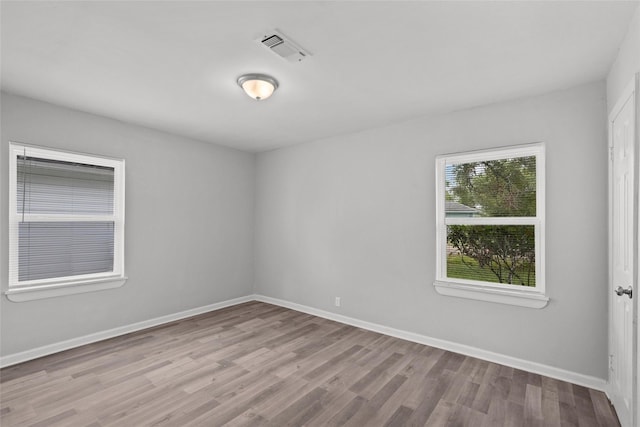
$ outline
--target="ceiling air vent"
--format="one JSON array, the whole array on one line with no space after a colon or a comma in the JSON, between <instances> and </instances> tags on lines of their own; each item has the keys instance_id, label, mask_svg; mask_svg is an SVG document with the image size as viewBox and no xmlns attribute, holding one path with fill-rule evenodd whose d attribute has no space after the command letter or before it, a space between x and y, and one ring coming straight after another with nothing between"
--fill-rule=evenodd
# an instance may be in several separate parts
<instances>
[{"instance_id":1,"label":"ceiling air vent","mask_svg":"<svg viewBox=\"0 0 640 427\"><path fill-rule=\"evenodd\" d=\"M264 46L281 57L291 62L299 62L311 55L311 54L303 49L280 32L276 30L271 30L263 35L259 40Z\"/></svg>"}]
</instances>

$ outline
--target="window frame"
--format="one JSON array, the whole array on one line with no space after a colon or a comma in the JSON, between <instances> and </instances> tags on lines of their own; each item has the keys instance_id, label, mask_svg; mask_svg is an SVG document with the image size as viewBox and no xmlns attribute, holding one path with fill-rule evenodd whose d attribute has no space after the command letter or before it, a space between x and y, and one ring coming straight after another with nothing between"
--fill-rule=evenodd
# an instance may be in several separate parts
<instances>
[{"instance_id":1,"label":"window frame","mask_svg":"<svg viewBox=\"0 0 640 427\"><path fill-rule=\"evenodd\" d=\"M103 290L122 286L127 279L124 273L124 244L125 160L47 148L14 142L9 142L9 173L9 215L8 219L9 235L8 288L4 293L9 300L16 302ZM19 282L18 269L19 242L18 228L23 217L31 222L64 222L114 221L114 249L113 270L106 272L23 281ZM18 179L17 175L18 157L26 153L28 156L57 161L70 162L114 168L113 214L109 215L38 214L23 214L18 212L17 201L17 191Z\"/></svg>"},{"instance_id":2,"label":"window frame","mask_svg":"<svg viewBox=\"0 0 640 427\"><path fill-rule=\"evenodd\" d=\"M544 308L548 303L549 299L546 294L545 271L545 144L541 142L528 144L441 155L436 157L436 278L433 285L439 294L478 300L535 308ZM446 165L523 157L536 156L536 217L446 217L445 209L446 193ZM536 287L531 287L447 277L447 259L446 250L448 225L534 225L535 231Z\"/></svg>"}]
</instances>

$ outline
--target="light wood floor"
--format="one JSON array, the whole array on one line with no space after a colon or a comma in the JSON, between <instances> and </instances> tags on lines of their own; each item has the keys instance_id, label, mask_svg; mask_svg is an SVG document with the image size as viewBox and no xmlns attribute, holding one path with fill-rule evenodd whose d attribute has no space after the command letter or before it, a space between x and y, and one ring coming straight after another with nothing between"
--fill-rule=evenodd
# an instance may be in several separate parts
<instances>
[{"instance_id":1,"label":"light wood floor","mask_svg":"<svg viewBox=\"0 0 640 427\"><path fill-rule=\"evenodd\" d=\"M584 387L360 329L265 303L252 302L74 349L0 370L1 426L218 426L323 426L327 425L378 426L619 426L605 394Z\"/></svg>"}]
</instances>

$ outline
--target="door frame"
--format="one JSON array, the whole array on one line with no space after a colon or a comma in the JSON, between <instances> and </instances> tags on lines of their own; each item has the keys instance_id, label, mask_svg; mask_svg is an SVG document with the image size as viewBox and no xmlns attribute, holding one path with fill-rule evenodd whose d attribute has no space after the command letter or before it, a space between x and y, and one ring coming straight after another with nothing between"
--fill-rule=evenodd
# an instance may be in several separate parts
<instances>
[{"instance_id":1,"label":"door frame","mask_svg":"<svg viewBox=\"0 0 640 427\"><path fill-rule=\"evenodd\" d=\"M608 303L608 339L607 394L610 400L612 394L611 379L611 357L613 349L612 341L613 333L613 284L613 262L612 258L613 250L613 224L612 220L613 200L613 169L612 152L613 132L612 125L613 121L622 109L629 97L634 97L635 117L634 142L635 146L633 168L634 168L633 225L635 234L634 245L633 287L634 295L632 301L634 312L632 338L632 369L631 426L640 424L640 394L638 376L640 372L640 359L639 354L640 332L638 325L640 290L638 284L640 261L639 243L640 239L639 221L640 159L640 98L639 94L640 74L638 72L625 88L608 116L607 124L608 140L608 265L608 281L607 285Z\"/></svg>"}]
</instances>

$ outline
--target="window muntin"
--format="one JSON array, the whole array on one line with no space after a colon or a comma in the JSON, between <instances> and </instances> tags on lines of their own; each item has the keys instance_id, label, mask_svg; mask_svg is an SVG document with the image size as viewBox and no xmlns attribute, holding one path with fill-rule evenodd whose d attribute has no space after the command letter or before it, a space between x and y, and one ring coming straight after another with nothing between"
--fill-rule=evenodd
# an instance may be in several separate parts
<instances>
[{"instance_id":1,"label":"window muntin","mask_svg":"<svg viewBox=\"0 0 640 427\"><path fill-rule=\"evenodd\" d=\"M21 145L12 143L10 147L11 155L10 175L9 262L9 293L13 290L20 291L70 285L74 286L109 279L123 279L124 205L124 161Z\"/></svg>"},{"instance_id":2,"label":"window muntin","mask_svg":"<svg viewBox=\"0 0 640 427\"><path fill-rule=\"evenodd\" d=\"M495 293L502 292L545 295L544 275L544 145L539 143L499 149L439 156L436 160L437 188L437 262L436 287L460 285L476 292L486 290Z\"/></svg>"}]
</instances>

